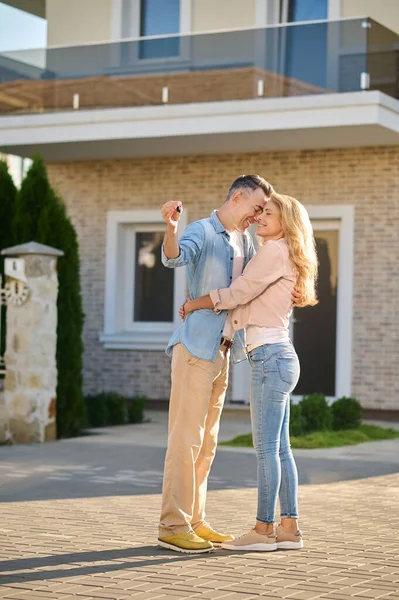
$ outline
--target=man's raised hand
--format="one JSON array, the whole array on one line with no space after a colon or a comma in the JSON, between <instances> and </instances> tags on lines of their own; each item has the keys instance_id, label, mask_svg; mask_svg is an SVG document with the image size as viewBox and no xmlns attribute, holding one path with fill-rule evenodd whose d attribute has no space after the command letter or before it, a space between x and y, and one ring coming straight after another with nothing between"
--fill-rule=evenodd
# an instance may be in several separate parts
<instances>
[{"instance_id":1,"label":"man's raised hand","mask_svg":"<svg viewBox=\"0 0 399 600\"><path fill-rule=\"evenodd\" d=\"M163 219L166 224L171 227L177 229L178 223L181 213L183 209L181 201L168 201L162 206L161 213Z\"/></svg>"}]
</instances>

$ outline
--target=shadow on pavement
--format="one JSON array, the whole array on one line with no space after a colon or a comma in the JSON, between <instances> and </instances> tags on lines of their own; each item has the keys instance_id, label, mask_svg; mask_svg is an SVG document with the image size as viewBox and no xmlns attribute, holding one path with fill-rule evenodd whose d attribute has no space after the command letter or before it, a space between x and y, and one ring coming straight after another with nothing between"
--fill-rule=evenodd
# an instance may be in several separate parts
<instances>
[{"instance_id":1,"label":"shadow on pavement","mask_svg":"<svg viewBox=\"0 0 399 600\"><path fill-rule=\"evenodd\" d=\"M205 558L210 559L220 556L220 552L228 556L230 552L215 550L217 551L206 554L180 554L152 545L131 548L95 551L47 556L38 558L31 557L24 559L9 560L0 562L1 584L5 585L10 583L49 580L107 573L139 567L156 566L172 562L187 562ZM85 565L69 568L69 564L90 562L94 563L101 562L101 564ZM53 567L58 565L68 567L64 569L34 570L32 569L45 569L45 567ZM28 570L14 575L9 572L18 571L25 568ZM123 559L134 558L141 558L136 561L127 561ZM113 561L106 564L103 561ZM119 560L124 562L114 563Z\"/></svg>"}]
</instances>

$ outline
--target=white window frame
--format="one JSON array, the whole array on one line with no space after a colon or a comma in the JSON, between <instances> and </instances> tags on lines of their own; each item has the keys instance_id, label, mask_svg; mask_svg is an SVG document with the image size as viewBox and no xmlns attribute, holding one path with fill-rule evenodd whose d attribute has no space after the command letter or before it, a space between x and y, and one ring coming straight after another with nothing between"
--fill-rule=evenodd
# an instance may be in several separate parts
<instances>
[{"instance_id":1,"label":"white window frame","mask_svg":"<svg viewBox=\"0 0 399 600\"><path fill-rule=\"evenodd\" d=\"M327 20L336 20L340 18L340 0L327 0ZM287 22L288 12L289 0L280 0L280 2L277 0L270 0L281 7L281 11L278 12L279 16L278 18L280 19L280 14L282 15L281 22L283 23ZM274 10L277 11L276 7Z\"/></svg>"},{"instance_id":2,"label":"white window frame","mask_svg":"<svg viewBox=\"0 0 399 600\"><path fill-rule=\"evenodd\" d=\"M192 0L180 0L180 18L179 31L177 35L182 36L180 40L180 51L177 56L154 58L139 58L139 43L129 45L129 65L134 68L135 73L148 70L152 65L159 66L160 63L171 64L181 64L189 60L191 51L191 39L186 35L191 33L192 9ZM123 0L112 0L111 31L111 39L114 41L132 41L140 38L140 29L141 17L140 12L141 4L141 0L124 0L130 2L130 32L128 37L125 36L123 30ZM116 47L113 52L113 64L119 64L122 48ZM143 39L153 39L161 37L170 37L170 35L165 36L147 36Z\"/></svg>"},{"instance_id":3,"label":"white window frame","mask_svg":"<svg viewBox=\"0 0 399 600\"><path fill-rule=\"evenodd\" d=\"M288 9L289 0L256 0L256 26L261 27L269 25L281 25L287 23ZM339 56L338 52L340 40L336 38L336 32L329 28L327 42L327 55L328 59L326 88L334 91L338 89L339 75ZM285 37L284 33L279 45L276 37L276 46L274 50L275 61L274 70L277 73L285 74L285 56L286 44ZM328 5L327 20L334 21L341 19L341 0L328 0ZM259 49L260 56L263 56L266 50L261 42Z\"/></svg>"},{"instance_id":4,"label":"white window frame","mask_svg":"<svg viewBox=\"0 0 399 600\"><path fill-rule=\"evenodd\" d=\"M256 18L256 26L261 27L268 25L277 24L279 23L279 18L280 0L256 0Z\"/></svg>"},{"instance_id":5,"label":"white window frame","mask_svg":"<svg viewBox=\"0 0 399 600\"><path fill-rule=\"evenodd\" d=\"M281 22L280 17L281 12L280 7L283 6L283 14L287 13L288 7L287 0L256 0L256 26L261 27L268 25L278 24ZM341 17L341 0L328 0L328 20L339 20Z\"/></svg>"},{"instance_id":6,"label":"white window frame","mask_svg":"<svg viewBox=\"0 0 399 600\"><path fill-rule=\"evenodd\" d=\"M111 36L113 40L121 40L123 37L122 32L123 22L122 24L123 0L112 0ZM191 32L192 10L192 0L180 0L180 25L178 34L187 34ZM131 25L129 38L140 38L140 29L141 17L140 12L141 4L141 0L130 0L131 8L130 7Z\"/></svg>"},{"instance_id":7,"label":"white window frame","mask_svg":"<svg viewBox=\"0 0 399 600\"><path fill-rule=\"evenodd\" d=\"M339 20L341 17L341 0L328 0L328 20L332 21Z\"/></svg>"},{"instance_id":8,"label":"white window frame","mask_svg":"<svg viewBox=\"0 0 399 600\"><path fill-rule=\"evenodd\" d=\"M324 206L310 205L306 207L311 221L320 221L318 229L337 228L337 220L339 225L338 230L339 234L337 288L336 366L335 396L331 400L345 396L351 396L352 382L353 319L353 286L354 264L354 237L355 207L351 205L330 205ZM250 370L249 363L245 361L232 367L232 401L249 403ZM298 402L302 396L292 396L293 401Z\"/></svg>"},{"instance_id":9,"label":"white window frame","mask_svg":"<svg viewBox=\"0 0 399 600\"><path fill-rule=\"evenodd\" d=\"M106 349L159 350L165 350L168 341L172 333L182 323L177 311L186 297L186 275L184 267L175 268L173 322L134 322L132 316L133 303L134 261L134 231L146 231L160 230L165 227L158 210L132 210L130 211L111 211L107 212L106 243L105 298L104 317L104 329L100 336L100 340ZM179 238L187 224L187 210L181 216L179 227Z\"/></svg>"},{"instance_id":10,"label":"white window frame","mask_svg":"<svg viewBox=\"0 0 399 600\"><path fill-rule=\"evenodd\" d=\"M351 395L352 379L353 318L353 286L354 264L354 233L355 207L351 205L312 206L306 206L311 220L319 221L340 220L339 232L337 288L337 317L336 348L336 375L335 398ZM323 227L322 222L319 229Z\"/></svg>"}]
</instances>

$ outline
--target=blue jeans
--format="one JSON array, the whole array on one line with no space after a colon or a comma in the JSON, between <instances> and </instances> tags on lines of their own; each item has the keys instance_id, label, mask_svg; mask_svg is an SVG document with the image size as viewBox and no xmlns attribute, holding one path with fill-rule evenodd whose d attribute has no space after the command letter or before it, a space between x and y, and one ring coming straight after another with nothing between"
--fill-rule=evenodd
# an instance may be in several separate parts
<instances>
[{"instance_id":1,"label":"blue jeans","mask_svg":"<svg viewBox=\"0 0 399 600\"><path fill-rule=\"evenodd\" d=\"M251 415L254 447L256 452L258 469L258 504L257 521L264 523L273 523L278 495L280 500L281 517L298 518L298 505L297 501L298 481L297 469L291 449L289 435L290 392L295 388L299 378L299 361L291 342L274 344L266 344L256 348L249 353L249 360L252 368L251 387Z\"/></svg>"}]
</instances>

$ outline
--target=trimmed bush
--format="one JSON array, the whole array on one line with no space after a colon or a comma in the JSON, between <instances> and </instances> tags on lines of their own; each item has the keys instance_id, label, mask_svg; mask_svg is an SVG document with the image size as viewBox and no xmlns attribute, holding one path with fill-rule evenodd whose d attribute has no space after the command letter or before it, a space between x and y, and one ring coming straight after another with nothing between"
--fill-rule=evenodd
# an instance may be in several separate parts
<instances>
[{"instance_id":1,"label":"trimmed bush","mask_svg":"<svg viewBox=\"0 0 399 600\"><path fill-rule=\"evenodd\" d=\"M147 398L144 396L135 396L127 400L128 423L142 423L144 418L144 410Z\"/></svg>"},{"instance_id":2,"label":"trimmed bush","mask_svg":"<svg viewBox=\"0 0 399 600\"><path fill-rule=\"evenodd\" d=\"M57 197L48 180L46 168L42 159L35 157L17 196L14 224L15 244L34 241L60 249L64 252L64 256L59 258L57 265L59 284L59 291L57 304L58 312L56 359L58 372L57 389L57 435L62 438L77 435L84 426L86 419L82 388L82 360L83 350L82 335L84 319L80 287L80 266L77 236L61 199Z\"/></svg>"},{"instance_id":3,"label":"trimmed bush","mask_svg":"<svg viewBox=\"0 0 399 600\"><path fill-rule=\"evenodd\" d=\"M12 178L8 170L8 166L6 162L0 159L0 250L10 247L14 245L13 224L16 202L17 191ZM3 276L4 274L4 262L2 259L0 271Z\"/></svg>"},{"instance_id":4,"label":"trimmed bush","mask_svg":"<svg viewBox=\"0 0 399 600\"><path fill-rule=\"evenodd\" d=\"M87 414L87 422L89 427L101 427L125 424L126 422L126 401L125 397L117 393L109 392L104 392L97 394L89 395L85 397L85 401Z\"/></svg>"},{"instance_id":5,"label":"trimmed bush","mask_svg":"<svg viewBox=\"0 0 399 600\"><path fill-rule=\"evenodd\" d=\"M125 424L126 422L131 423L142 423L144 417L143 412L146 400L145 396L137 396L130 398L126 398L120 394L112 392L103 392L98 394L89 395L85 397L85 401L87 414L87 423L89 427L101 427Z\"/></svg>"},{"instance_id":6,"label":"trimmed bush","mask_svg":"<svg viewBox=\"0 0 399 600\"><path fill-rule=\"evenodd\" d=\"M105 400L108 411L108 425L118 425L125 424L127 420L127 412L126 401L125 397L119 394L115 393L105 393L106 398Z\"/></svg>"},{"instance_id":7,"label":"trimmed bush","mask_svg":"<svg viewBox=\"0 0 399 600\"><path fill-rule=\"evenodd\" d=\"M104 427L108 425L108 408L106 402L105 394L95 394L89 395L84 397L86 408L87 422L87 426L92 428L99 427Z\"/></svg>"},{"instance_id":8,"label":"trimmed bush","mask_svg":"<svg viewBox=\"0 0 399 600\"><path fill-rule=\"evenodd\" d=\"M305 433L327 430L331 429L332 421L332 417L330 408L323 394L309 394L311 395L304 396L301 402L302 412L304 423Z\"/></svg>"},{"instance_id":9,"label":"trimmed bush","mask_svg":"<svg viewBox=\"0 0 399 600\"><path fill-rule=\"evenodd\" d=\"M303 434L305 429L301 403L295 404L294 405L291 401L290 406L290 422L289 426L290 430L290 435L295 436L299 436Z\"/></svg>"},{"instance_id":10,"label":"trimmed bush","mask_svg":"<svg viewBox=\"0 0 399 600\"><path fill-rule=\"evenodd\" d=\"M332 416L332 428L335 430L356 429L361 425L362 410L360 403L354 398L346 397L342 397L332 404L331 408L330 408Z\"/></svg>"}]
</instances>

